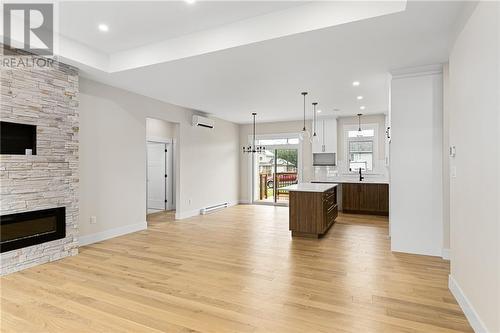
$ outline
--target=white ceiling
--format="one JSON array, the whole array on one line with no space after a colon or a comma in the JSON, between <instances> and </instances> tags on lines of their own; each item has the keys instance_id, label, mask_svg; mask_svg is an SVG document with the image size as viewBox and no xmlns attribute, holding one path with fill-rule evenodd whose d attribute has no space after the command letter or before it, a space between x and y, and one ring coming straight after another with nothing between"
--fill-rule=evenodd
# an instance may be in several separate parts
<instances>
[{"instance_id":1,"label":"white ceiling","mask_svg":"<svg viewBox=\"0 0 500 333\"><path fill-rule=\"evenodd\" d=\"M137 2L109 1L68 1L59 3L60 21L60 29L66 37L100 51L108 54L190 34L277 11L304 4L299 1L202 1L192 4L181 1L143 1ZM111 28L105 35L95 28L102 23L106 24Z\"/></svg>"},{"instance_id":2,"label":"white ceiling","mask_svg":"<svg viewBox=\"0 0 500 333\"><path fill-rule=\"evenodd\" d=\"M313 100L318 102L323 114L352 115L358 113L361 105L366 105L365 114L387 112L389 86L388 73L391 69L446 62L451 44L457 28L457 21L466 6L461 2L439 2L409 2L404 11L357 21L305 32L224 49L171 61L157 62L111 73L82 66L82 75L150 97L202 111L238 123L248 123L251 119L250 112L258 112L259 121L275 121L299 119L303 116L301 91L309 91L308 107ZM97 32L78 31L63 33L68 36L103 52L113 52L147 43L156 43L159 39L175 37L273 11L286 10L290 3L260 3L256 5L238 2L210 3L198 2L190 6L185 3L151 3L133 11L134 3L105 3L108 18L99 16L93 24L102 21L110 24L110 33L116 30L116 36L97 37L111 39L107 42L91 36ZM73 15L82 24L94 14L80 7L70 15L60 15L70 22ZM196 13L195 17L203 17L202 22L191 22L179 19L192 14L180 13L203 5L211 5ZM141 20L155 22L141 27L125 27L128 22L136 22ZM362 84L355 89L350 83L356 79ZM172 18L173 22L162 22L161 15ZM159 14L160 4L168 13ZM364 95L362 103L356 100L357 95ZM160 26L169 31L155 31ZM212 9L222 5L221 12ZM340 108L340 112L333 112L333 108ZM155 29L152 36L147 32Z\"/></svg>"}]
</instances>

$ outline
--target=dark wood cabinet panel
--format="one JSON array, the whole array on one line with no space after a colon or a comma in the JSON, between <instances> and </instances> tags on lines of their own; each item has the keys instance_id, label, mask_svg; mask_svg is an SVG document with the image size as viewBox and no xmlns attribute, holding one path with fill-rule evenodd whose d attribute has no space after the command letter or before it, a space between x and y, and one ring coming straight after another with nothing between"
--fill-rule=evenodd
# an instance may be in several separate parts
<instances>
[{"instance_id":1,"label":"dark wood cabinet panel","mask_svg":"<svg viewBox=\"0 0 500 333\"><path fill-rule=\"evenodd\" d=\"M380 184L378 185L379 197L379 204L378 211L385 213L385 215L388 215L389 211L389 185L387 184Z\"/></svg>"},{"instance_id":2,"label":"dark wood cabinet panel","mask_svg":"<svg viewBox=\"0 0 500 333\"><path fill-rule=\"evenodd\" d=\"M388 215L389 209L389 191L388 184L351 183L342 183L342 208L344 212L349 213L384 215Z\"/></svg>"},{"instance_id":3,"label":"dark wood cabinet panel","mask_svg":"<svg viewBox=\"0 0 500 333\"><path fill-rule=\"evenodd\" d=\"M338 214L337 199L337 191L336 187L326 192L303 192L291 191L289 198L289 228L292 232L292 236L318 237L326 233L334 222Z\"/></svg>"},{"instance_id":4,"label":"dark wood cabinet panel","mask_svg":"<svg viewBox=\"0 0 500 333\"><path fill-rule=\"evenodd\" d=\"M323 205L323 200L322 193L308 192L297 192L293 191L289 193L289 228L290 230L302 233L316 233L318 222L319 219L322 225Z\"/></svg>"},{"instance_id":5,"label":"dark wood cabinet panel","mask_svg":"<svg viewBox=\"0 0 500 333\"><path fill-rule=\"evenodd\" d=\"M368 212L377 212L379 208L379 197L378 184L359 184L360 188L360 204L359 206L361 210Z\"/></svg>"},{"instance_id":6,"label":"dark wood cabinet panel","mask_svg":"<svg viewBox=\"0 0 500 333\"><path fill-rule=\"evenodd\" d=\"M359 210L360 206L360 195L359 197L360 187L356 184L352 184L344 183L346 184L342 184L342 201L343 209L346 210Z\"/></svg>"}]
</instances>

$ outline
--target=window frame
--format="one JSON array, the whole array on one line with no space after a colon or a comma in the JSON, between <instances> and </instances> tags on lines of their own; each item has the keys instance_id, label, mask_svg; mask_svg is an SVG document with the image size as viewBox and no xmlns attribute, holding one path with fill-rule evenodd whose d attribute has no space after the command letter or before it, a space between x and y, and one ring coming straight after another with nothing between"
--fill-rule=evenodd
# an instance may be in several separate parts
<instances>
[{"instance_id":1,"label":"window frame","mask_svg":"<svg viewBox=\"0 0 500 333\"><path fill-rule=\"evenodd\" d=\"M361 126L363 130L370 129L374 129L374 135L370 141L370 137L357 137L353 138L349 137L349 131L353 131L359 129L358 125L343 125L344 147L345 168L343 171L348 174L354 174L359 171L349 171L350 161L350 142L371 141L373 142L372 153L372 170L363 172L369 174L375 174L377 164L378 152L378 147L379 125L376 123L369 123L363 124L363 122Z\"/></svg>"}]
</instances>

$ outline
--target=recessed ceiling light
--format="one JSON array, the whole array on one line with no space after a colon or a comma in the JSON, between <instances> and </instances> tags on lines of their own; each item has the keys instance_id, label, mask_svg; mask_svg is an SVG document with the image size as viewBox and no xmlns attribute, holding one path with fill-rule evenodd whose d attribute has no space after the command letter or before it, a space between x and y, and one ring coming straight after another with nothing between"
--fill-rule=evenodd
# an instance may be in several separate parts
<instances>
[{"instance_id":1,"label":"recessed ceiling light","mask_svg":"<svg viewBox=\"0 0 500 333\"><path fill-rule=\"evenodd\" d=\"M191 4L193 4L197 1L195 0L185 0L186 3Z\"/></svg>"},{"instance_id":2,"label":"recessed ceiling light","mask_svg":"<svg viewBox=\"0 0 500 333\"><path fill-rule=\"evenodd\" d=\"M108 25L104 24L99 24L98 27L99 30L103 32L105 32L109 31L109 29Z\"/></svg>"},{"instance_id":3,"label":"recessed ceiling light","mask_svg":"<svg viewBox=\"0 0 500 333\"><path fill-rule=\"evenodd\" d=\"M361 100L365 97L362 96L357 96L357 100Z\"/></svg>"},{"instance_id":4,"label":"recessed ceiling light","mask_svg":"<svg viewBox=\"0 0 500 333\"><path fill-rule=\"evenodd\" d=\"M359 81L355 81L351 84L354 86L359 86L360 84L360 82Z\"/></svg>"},{"instance_id":5,"label":"recessed ceiling light","mask_svg":"<svg viewBox=\"0 0 500 333\"><path fill-rule=\"evenodd\" d=\"M321 110L317 110L317 113L321 113L323 111Z\"/></svg>"},{"instance_id":6,"label":"recessed ceiling light","mask_svg":"<svg viewBox=\"0 0 500 333\"><path fill-rule=\"evenodd\" d=\"M360 106L360 109L363 110L367 107L364 106Z\"/></svg>"}]
</instances>

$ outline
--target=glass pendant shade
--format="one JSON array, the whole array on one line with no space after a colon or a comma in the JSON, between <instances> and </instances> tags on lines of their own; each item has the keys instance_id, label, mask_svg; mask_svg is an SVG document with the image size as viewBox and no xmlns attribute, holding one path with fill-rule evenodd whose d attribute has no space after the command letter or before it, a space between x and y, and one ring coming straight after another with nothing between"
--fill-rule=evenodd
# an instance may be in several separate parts
<instances>
[{"instance_id":1,"label":"glass pendant shade","mask_svg":"<svg viewBox=\"0 0 500 333\"><path fill-rule=\"evenodd\" d=\"M319 143L320 139L319 141L319 136L315 133L314 133L311 138L311 143L316 144L314 143Z\"/></svg>"},{"instance_id":2,"label":"glass pendant shade","mask_svg":"<svg viewBox=\"0 0 500 333\"><path fill-rule=\"evenodd\" d=\"M304 130L302 130L299 134L299 140L304 141L305 141L309 140L311 136L309 131L306 129Z\"/></svg>"}]
</instances>

